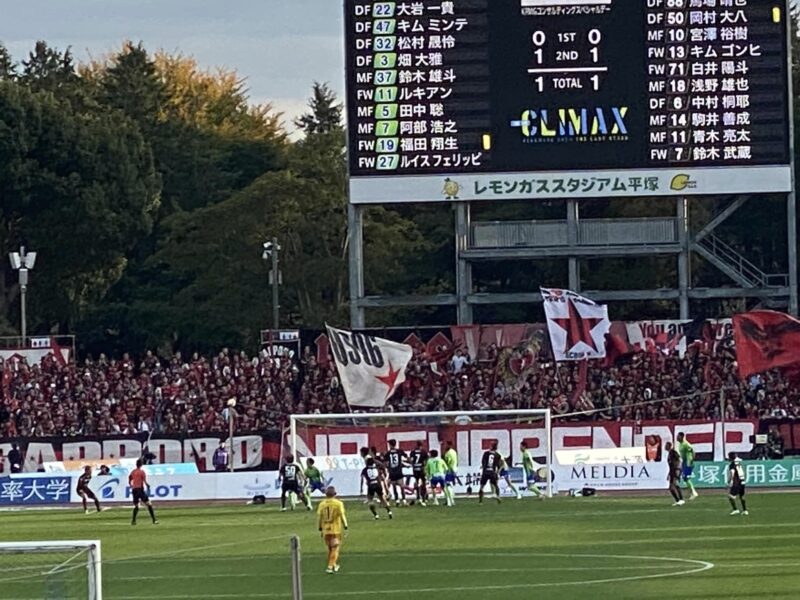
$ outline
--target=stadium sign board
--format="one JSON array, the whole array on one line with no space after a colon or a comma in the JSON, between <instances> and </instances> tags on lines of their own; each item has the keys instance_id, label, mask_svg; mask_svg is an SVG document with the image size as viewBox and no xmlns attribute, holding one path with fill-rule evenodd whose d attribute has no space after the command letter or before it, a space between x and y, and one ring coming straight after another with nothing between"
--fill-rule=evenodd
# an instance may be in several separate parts
<instances>
[{"instance_id":1,"label":"stadium sign board","mask_svg":"<svg viewBox=\"0 0 800 600\"><path fill-rule=\"evenodd\" d=\"M800 460L764 460L762 461L744 461L745 479L747 487L800 487ZM697 488L723 488L729 486L728 475L729 463L721 461L709 462L700 461L695 464L694 477L693 481Z\"/></svg>"},{"instance_id":2,"label":"stadium sign board","mask_svg":"<svg viewBox=\"0 0 800 600\"><path fill-rule=\"evenodd\" d=\"M520 0L400 1L345 0L347 111L351 203L369 203L574 198L772 192L791 191L786 0L739 0L735 2L698 3L687 0Z\"/></svg>"},{"instance_id":3,"label":"stadium sign board","mask_svg":"<svg viewBox=\"0 0 800 600\"><path fill-rule=\"evenodd\" d=\"M51 477L11 477L0 478L0 506L23 505L43 505L64 503L69 502L72 485L71 477L67 476Z\"/></svg>"}]
</instances>

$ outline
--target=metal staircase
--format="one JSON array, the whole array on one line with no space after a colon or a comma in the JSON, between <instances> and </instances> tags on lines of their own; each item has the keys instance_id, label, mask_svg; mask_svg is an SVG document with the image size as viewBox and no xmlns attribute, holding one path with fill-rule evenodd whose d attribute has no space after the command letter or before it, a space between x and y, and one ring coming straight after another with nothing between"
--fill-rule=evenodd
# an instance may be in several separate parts
<instances>
[{"instance_id":1,"label":"metal staircase","mask_svg":"<svg viewBox=\"0 0 800 600\"><path fill-rule=\"evenodd\" d=\"M693 249L738 284L745 288L763 288L788 286L788 274L767 274L754 264L746 259L733 248L712 233L708 232L701 238L695 238L692 244Z\"/></svg>"}]
</instances>

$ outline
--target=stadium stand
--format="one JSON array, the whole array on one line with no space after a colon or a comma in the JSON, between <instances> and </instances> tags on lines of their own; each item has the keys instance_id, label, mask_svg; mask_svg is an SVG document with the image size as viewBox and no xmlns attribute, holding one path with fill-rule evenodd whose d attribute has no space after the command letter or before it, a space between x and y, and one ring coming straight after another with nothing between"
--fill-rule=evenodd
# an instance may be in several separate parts
<instances>
[{"instance_id":1,"label":"stadium stand","mask_svg":"<svg viewBox=\"0 0 800 600\"><path fill-rule=\"evenodd\" d=\"M56 436L127 434L155 431L166 433L225 432L224 410L229 397L238 400L241 430L252 431L283 426L289 413L347 412L333 364L321 365L308 347L297 359L223 350L214 356L176 354L169 359L158 358L152 351L137 359L127 354L115 360L104 355L65 365L49 359L35 366L16 359L0 365L0 438ZM473 410L551 407L556 415L569 420L720 420L719 388L725 387L727 418L800 418L799 388L776 371L743 382L737 377L735 358L732 350L691 347L682 358L676 354L637 353L608 366L596 361L585 366L541 360L513 379L498 375L497 353L490 352L488 360L472 361L467 354L437 363L417 350L407 370L407 379L384 410L393 411Z\"/></svg>"}]
</instances>

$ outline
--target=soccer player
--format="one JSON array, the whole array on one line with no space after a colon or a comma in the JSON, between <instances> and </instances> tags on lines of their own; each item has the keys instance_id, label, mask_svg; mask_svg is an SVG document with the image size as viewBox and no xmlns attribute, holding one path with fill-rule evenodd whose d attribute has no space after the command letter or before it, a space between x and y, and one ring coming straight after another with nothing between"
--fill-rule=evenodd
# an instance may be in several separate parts
<instances>
[{"instance_id":1,"label":"soccer player","mask_svg":"<svg viewBox=\"0 0 800 600\"><path fill-rule=\"evenodd\" d=\"M425 472L431 485L431 491L433 499L433 504L439 506L436 489L438 485L443 491L446 491L446 476L448 471L448 467L445 461L438 456L438 451L433 448L430 452L425 468ZM453 506L448 502L447 506Z\"/></svg>"},{"instance_id":2,"label":"soccer player","mask_svg":"<svg viewBox=\"0 0 800 600\"><path fill-rule=\"evenodd\" d=\"M667 452L669 490L674 500L673 506L681 506L685 504L680 486L681 470L681 459L679 454L674 448L671 442L665 443L665 449Z\"/></svg>"},{"instance_id":3,"label":"soccer player","mask_svg":"<svg viewBox=\"0 0 800 600\"><path fill-rule=\"evenodd\" d=\"M520 447L522 458L522 462L528 484L528 491L529 491L541 499L547 498L546 497L543 492L537 488L535 484L536 474L536 464L529 450L527 442L523 441L520 443Z\"/></svg>"},{"instance_id":4,"label":"soccer player","mask_svg":"<svg viewBox=\"0 0 800 600\"><path fill-rule=\"evenodd\" d=\"M384 458L374 445L369 448L369 454L374 460L375 464L381 472L381 480L385 495L388 501L389 496L388 471L387 464Z\"/></svg>"},{"instance_id":5,"label":"soccer player","mask_svg":"<svg viewBox=\"0 0 800 600\"><path fill-rule=\"evenodd\" d=\"M688 488L691 491L690 500L695 499L698 495L691 480L693 476L693 469L695 457L693 446L685 438L685 434L681 432L677 434L678 450L682 463L682 477Z\"/></svg>"},{"instance_id":6,"label":"soccer player","mask_svg":"<svg viewBox=\"0 0 800 600\"><path fill-rule=\"evenodd\" d=\"M385 493L384 477L382 472L377 465L374 458L368 457L366 463L366 467L362 470L361 479L361 492L363 492L365 482L367 486L367 496L370 510L376 520L379 519L375 505L376 498L387 511L389 519L393 519L393 514Z\"/></svg>"},{"instance_id":7,"label":"soccer player","mask_svg":"<svg viewBox=\"0 0 800 600\"><path fill-rule=\"evenodd\" d=\"M390 448L384 457L388 466L389 479L394 497L396 507L401 504L406 505L406 499L404 483L403 467L407 464L407 458L405 452L397 447L397 441L391 438L388 443ZM398 494L398 487L400 491Z\"/></svg>"},{"instance_id":8,"label":"soccer player","mask_svg":"<svg viewBox=\"0 0 800 600\"><path fill-rule=\"evenodd\" d=\"M308 458L306 462L307 466L304 472L305 482L304 493L307 505L311 507L311 494L317 490L325 494L326 492L321 471L315 466L315 462L313 458Z\"/></svg>"},{"instance_id":9,"label":"soccer player","mask_svg":"<svg viewBox=\"0 0 800 600\"><path fill-rule=\"evenodd\" d=\"M342 541L342 537L348 528L344 504L336 498L336 489L331 485L325 491L326 498L321 501L317 510L319 518L319 530L328 550L327 565L326 573L331 574L338 572L340 568L338 563L339 553Z\"/></svg>"},{"instance_id":10,"label":"soccer player","mask_svg":"<svg viewBox=\"0 0 800 600\"><path fill-rule=\"evenodd\" d=\"M410 454L410 459L414 481L414 486L417 498L422 506L426 506L427 496L426 469L426 464L428 460L428 452L425 450L422 442L417 442L416 447Z\"/></svg>"},{"instance_id":11,"label":"soccer player","mask_svg":"<svg viewBox=\"0 0 800 600\"><path fill-rule=\"evenodd\" d=\"M510 478L509 466L507 460L501 456L500 472L500 476L504 479L508 487L513 491L516 496L518 500L522 499L521 493L518 489L513 483Z\"/></svg>"},{"instance_id":12,"label":"soccer player","mask_svg":"<svg viewBox=\"0 0 800 600\"><path fill-rule=\"evenodd\" d=\"M733 452L729 452L729 458L730 462L729 467L729 480L730 484L729 495L729 501L732 508L731 515L735 515L740 514L745 515L749 515L746 505L745 498L745 473L741 459ZM736 502L737 496L741 505L741 512L737 509Z\"/></svg>"},{"instance_id":13,"label":"soccer player","mask_svg":"<svg viewBox=\"0 0 800 600\"><path fill-rule=\"evenodd\" d=\"M497 442L492 442L491 449L484 452L481 463L481 475L479 493L479 503L483 502L485 484L489 483L495 495L496 502L501 503L499 491L498 478L498 471L500 467L502 459L501 455L497 451Z\"/></svg>"},{"instance_id":14,"label":"soccer player","mask_svg":"<svg viewBox=\"0 0 800 600\"><path fill-rule=\"evenodd\" d=\"M444 456L444 460L447 466L447 472L445 478L445 482L444 493L448 506L454 506L454 492L453 488L458 478L457 476L458 456L452 442L448 441L446 444L446 450Z\"/></svg>"},{"instance_id":15,"label":"soccer player","mask_svg":"<svg viewBox=\"0 0 800 600\"><path fill-rule=\"evenodd\" d=\"M305 505L308 511L312 510L309 499L304 496L301 483L302 473L301 466L294 462L294 456L290 454L285 457L285 462L280 469L279 480L282 482L281 487L281 511L286 511L286 500L288 495L294 494L296 498L302 498ZM295 498L292 498L292 508L294 508Z\"/></svg>"},{"instance_id":16,"label":"soccer player","mask_svg":"<svg viewBox=\"0 0 800 600\"><path fill-rule=\"evenodd\" d=\"M93 491L89 487L89 483L92 478L91 466L87 465L84 468L84 472L78 479L76 492L81 498L85 515L90 513L87 504L87 497L93 500L96 507L97 512L101 512L101 507L99 501Z\"/></svg>"},{"instance_id":17,"label":"soccer player","mask_svg":"<svg viewBox=\"0 0 800 600\"><path fill-rule=\"evenodd\" d=\"M142 459L136 460L136 467L129 475L128 482L132 492L132 499L134 505L131 524L136 526L136 521L139 510L140 503L146 504L153 524L158 524L152 505L146 490L149 486L146 474L142 467L143 463Z\"/></svg>"}]
</instances>

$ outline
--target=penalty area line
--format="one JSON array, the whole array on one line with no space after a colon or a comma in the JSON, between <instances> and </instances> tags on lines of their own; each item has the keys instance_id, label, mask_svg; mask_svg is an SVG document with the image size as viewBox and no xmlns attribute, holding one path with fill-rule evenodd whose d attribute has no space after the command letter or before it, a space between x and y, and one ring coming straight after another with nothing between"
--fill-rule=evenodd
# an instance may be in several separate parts
<instances>
[{"instance_id":1,"label":"penalty area line","mask_svg":"<svg viewBox=\"0 0 800 600\"><path fill-rule=\"evenodd\" d=\"M537 571L556 571L567 572L626 571L661 570L672 568L672 565L643 565L639 566L585 567L538 567L469 569L469 574L476 573L480 574L487 573L519 573ZM238 572L231 572L201 575L150 575L114 577L112 581L137 581L190 579L200 581L207 579L230 578L253 578L278 577L285 578L285 572L244 573ZM441 573L441 570L412 570L370 571L352 571L346 570L341 572L347 576L392 575L409 575Z\"/></svg>"},{"instance_id":2,"label":"penalty area line","mask_svg":"<svg viewBox=\"0 0 800 600\"><path fill-rule=\"evenodd\" d=\"M696 574L706 571L715 567L714 563L706 561L673 557L631 555L541 553L533 553L526 556L538 557L599 558L644 561L656 561L691 566L683 569L659 573L584 580L496 585L422 588L382 589L382 594L403 594L472 591L496 591L553 587L579 586L609 583L617 583ZM221 600L227 598L279 598L290 597L287 593L263 594L218 594L204 596L209 600ZM345 597L375 595L374 589L363 591L338 591L336 597ZM161 597L162 600L181 600L196 597L192 595L171 595ZM150 596L119 596L114 600L142 600ZM502 557L510 555L507 553L470 553L473 555ZM330 597L328 592L305 593L305 597ZM521 556L518 552L513 556ZM348 572L343 571L343 576Z\"/></svg>"}]
</instances>

